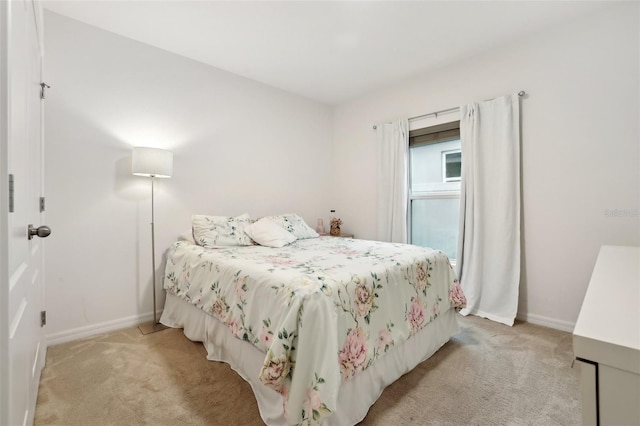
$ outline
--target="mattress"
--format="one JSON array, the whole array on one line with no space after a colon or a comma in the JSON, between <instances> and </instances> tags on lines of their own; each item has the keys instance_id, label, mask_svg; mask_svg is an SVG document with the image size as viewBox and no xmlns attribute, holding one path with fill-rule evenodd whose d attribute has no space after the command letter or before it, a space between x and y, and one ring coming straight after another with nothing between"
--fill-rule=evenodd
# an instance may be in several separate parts
<instances>
[{"instance_id":1,"label":"mattress","mask_svg":"<svg viewBox=\"0 0 640 426\"><path fill-rule=\"evenodd\" d=\"M424 331L442 317L447 331L455 330L454 308L464 305L464 298L446 256L440 252L411 245L322 237L297 241L280 249L258 246L207 249L187 242L174 243L168 252L164 286L169 296L162 322L172 327L184 327L186 336L204 342L211 359L228 362L252 385L266 424L348 424L359 421L375 400L371 395L362 399L368 402L345 407L357 415L347 414L339 406L359 378L373 376L379 390L434 352L452 335L438 336L434 341ZM169 309L175 298L203 313L204 334L189 336L184 318ZM230 360L243 354L220 354L220 348L235 346L226 340L242 342L260 369L248 370ZM384 366L412 345L420 347L415 355L395 366L390 372ZM227 335L223 347L209 342Z\"/></svg>"}]
</instances>

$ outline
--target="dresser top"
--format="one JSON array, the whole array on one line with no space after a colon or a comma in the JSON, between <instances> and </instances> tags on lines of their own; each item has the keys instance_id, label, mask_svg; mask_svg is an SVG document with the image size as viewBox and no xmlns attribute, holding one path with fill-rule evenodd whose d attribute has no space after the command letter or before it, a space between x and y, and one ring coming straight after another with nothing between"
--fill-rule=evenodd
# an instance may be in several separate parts
<instances>
[{"instance_id":1,"label":"dresser top","mask_svg":"<svg viewBox=\"0 0 640 426\"><path fill-rule=\"evenodd\" d=\"M602 246L599 253L579 315L574 331L574 350L576 356L608 364L631 371L640 370L640 247Z\"/></svg>"}]
</instances>

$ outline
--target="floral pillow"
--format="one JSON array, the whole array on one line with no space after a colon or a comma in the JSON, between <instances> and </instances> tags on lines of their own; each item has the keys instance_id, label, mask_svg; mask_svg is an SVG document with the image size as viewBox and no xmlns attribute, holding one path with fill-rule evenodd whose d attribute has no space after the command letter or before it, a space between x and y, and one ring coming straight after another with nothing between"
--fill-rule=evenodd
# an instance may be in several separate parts
<instances>
[{"instance_id":1,"label":"floral pillow","mask_svg":"<svg viewBox=\"0 0 640 426\"><path fill-rule=\"evenodd\" d=\"M253 245L251 238L245 234L244 229L251 224L251 220L248 214L244 214L236 217L220 216L192 215L192 221L193 237L198 245L210 248L215 248L231 246L246 246Z\"/></svg>"},{"instance_id":2,"label":"floral pillow","mask_svg":"<svg viewBox=\"0 0 640 426\"><path fill-rule=\"evenodd\" d=\"M303 218L296 214L282 214L284 215L268 216L267 218L282 228L293 234L298 239L316 238L320 235L317 232L307 225Z\"/></svg>"},{"instance_id":3,"label":"floral pillow","mask_svg":"<svg viewBox=\"0 0 640 426\"><path fill-rule=\"evenodd\" d=\"M280 248L296 240L296 237L290 232L273 222L268 218L263 218L244 228L244 232L254 241L260 245L270 247Z\"/></svg>"}]
</instances>

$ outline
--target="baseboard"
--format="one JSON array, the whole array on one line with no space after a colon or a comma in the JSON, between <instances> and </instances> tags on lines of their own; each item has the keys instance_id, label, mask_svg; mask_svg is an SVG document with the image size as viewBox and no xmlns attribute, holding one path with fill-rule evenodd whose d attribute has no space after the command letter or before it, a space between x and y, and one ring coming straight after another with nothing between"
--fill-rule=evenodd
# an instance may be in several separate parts
<instances>
[{"instance_id":1,"label":"baseboard","mask_svg":"<svg viewBox=\"0 0 640 426\"><path fill-rule=\"evenodd\" d=\"M152 321L153 317L152 313L137 315L99 323L51 334L46 336L47 344L49 346L55 345L81 339L112 331L119 329L136 326L147 321ZM162 312L160 311L158 315L158 319Z\"/></svg>"},{"instance_id":2,"label":"baseboard","mask_svg":"<svg viewBox=\"0 0 640 426\"><path fill-rule=\"evenodd\" d=\"M519 313L516 318L523 321L533 324L555 329L567 332L572 333L575 327L575 322L569 322L543 316L533 314L529 314L525 313L521 314Z\"/></svg>"}]
</instances>

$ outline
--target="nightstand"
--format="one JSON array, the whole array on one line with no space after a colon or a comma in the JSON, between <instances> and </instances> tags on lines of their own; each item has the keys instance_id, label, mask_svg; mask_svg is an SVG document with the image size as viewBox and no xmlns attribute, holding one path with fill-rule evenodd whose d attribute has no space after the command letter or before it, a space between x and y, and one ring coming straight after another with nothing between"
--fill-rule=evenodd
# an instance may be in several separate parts
<instances>
[{"instance_id":1,"label":"nightstand","mask_svg":"<svg viewBox=\"0 0 640 426\"><path fill-rule=\"evenodd\" d=\"M354 234L348 233L342 233L339 235L335 236L328 233L321 233L320 236L326 236L342 238L354 238Z\"/></svg>"}]
</instances>

